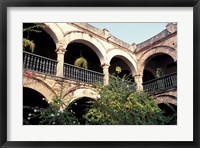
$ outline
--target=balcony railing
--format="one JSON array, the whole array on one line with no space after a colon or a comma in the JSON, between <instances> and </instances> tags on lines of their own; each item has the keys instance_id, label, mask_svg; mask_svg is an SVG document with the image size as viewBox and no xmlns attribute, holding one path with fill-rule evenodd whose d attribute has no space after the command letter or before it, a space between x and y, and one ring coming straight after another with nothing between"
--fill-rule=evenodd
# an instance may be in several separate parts
<instances>
[{"instance_id":1,"label":"balcony railing","mask_svg":"<svg viewBox=\"0 0 200 148\"><path fill-rule=\"evenodd\" d=\"M33 71L43 73L52 75L56 75L56 72L57 62L58 61L54 60L41 56L27 52L24 51L23 54L23 65L24 69L28 69Z\"/></svg>"},{"instance_id":2,"label":"balcony railing","mask_svg":"<svg viewBox=\"0 0 200 148\"><path fill-rule=\"evenodd\" d=\"M171 89L177 88L177 73L171 73L173 74L166 75L162 77L148 81L143 83L143 90L149 93L154 94L162 93L170 89Z\"/></svg>"},{"instance_id":3,"label":"balcony railing","mask_svg":"<svg viewBox=\"0 0 200 148\"><path fill-rule=\"evenodd\" d=\"M86 69L75 66L70 64L64 63L64 76L65 78L70 80L82 82L86 83L93 84L98 82L103 83L103 76L105 76L101 73Z\"/></svg>"},{"instance_id":4,"label":"balcony railing","mask_svg":"<svg viewBox=\"0 0 200 148\"><path fill-rule=\"evenodd\" d=\"M23 65L24 69L28 69L37 72L52 75L56 75L57 65L57 61L41 56L27 52L23 51ZM63 74L66 79L85 83L93 84L98 82L103 83L103 79L104 75L101 73L86 69L65 63L64 64L64 70ZM173 73L173 74L168 75L155 79L148 81L143 83L143 90L152 94L156 94L161 93L167 90L172 89L177 87L177 73ZM125 82L134 90L135 90L135 84L130 81Z\"/></svg>"}]
</instances>

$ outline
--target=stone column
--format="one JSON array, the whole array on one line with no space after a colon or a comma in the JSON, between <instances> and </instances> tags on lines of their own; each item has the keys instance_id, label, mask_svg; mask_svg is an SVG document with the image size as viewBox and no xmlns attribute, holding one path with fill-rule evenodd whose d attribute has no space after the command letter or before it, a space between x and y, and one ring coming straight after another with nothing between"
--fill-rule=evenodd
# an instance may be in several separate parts
<instances>
[{"instance_id":1,"label":"stone column","mask_svg":"<svg viewBox=\"0 0 200 148\"><path fill-rule=\"evenodd\" d=\"M104 79L103 77L103 83L104 85L108 85L109 83L109 66L111 65L107 64L104 64L100 66L103 68Z\"/></svg>"},{"instance_id":2,"label":"stone column","mask_svg":"<svg viewBox=\"0 0 200 148\"><path fill-rule=\"evenodd\" d=\"M143 78L142 80L143 75L135 75L134 77L136 85L136 91L143 91L143 87L142 82L143 84Z\"/></svg>"},{"instance_id":3,"label":"stone column","mask_svg":"<svg viewBox=\"0 0 200 148\"><path fill-rule=\"evenodd\" d=\"M64 48L62 43L60 43L58 48L55 50L57 54L57 63L58 61L57 65L57 69L56 76L61 77L63 77L64 61L64 55L66 51L66 49Z\"/></svg>"}]
</instances>

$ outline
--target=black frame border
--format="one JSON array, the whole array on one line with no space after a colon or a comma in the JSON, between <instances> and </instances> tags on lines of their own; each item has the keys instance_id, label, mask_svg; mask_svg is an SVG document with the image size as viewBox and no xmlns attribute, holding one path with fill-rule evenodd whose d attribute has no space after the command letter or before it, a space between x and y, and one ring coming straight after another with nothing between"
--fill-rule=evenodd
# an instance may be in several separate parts
<instances>
[{"instance_id":1,"label":"black frame border","mask_svg":"<svg viewBox=\"0 0 200 148\"><path fill-rule=\"evenodd\" d=\"M83 1L79 0L28 0L30 1L22 0L2 0L0 3L0 33L1 31L0 38L0 95L0 147L5 148L11 148L9 147L17 148L21 148L26 147L31 148L35 147L40 148L44 147L53 148L59 148L63 147L76 148L84 147L87 148L102 147L129 148L127 147L136 148L144 148L148 147L153 148L167 148L171 147L176 148L196 148L200 147L200 136L199 138L200 131L198 126L200 123L200 115L198 106L200 106L198 99L200 95L200 91L198 91L199 85L199 80L200 68L197 67L200 65L200 52L197 50L200 49L200 43L198 43L200 34L200 4L199 0L142 0L104 0L87 0ZM93 142L89 141L81 142L82 141L70 142L58 142L54 141L48 142L26 142L22 141L18 142L14 141L7 141L7 7L193 7L193 31L194 35L193 64L193 96L194 94L193 103L194 107L193 112L194 121L193 122L194 126L193 131L194 132L193 137L194 137L193 142L168 142L164 141L160 142L153 141L153 142L146 141L140 142L135 142L131 141L127 142L113 142L97 141Z\"/></svg>"}]
</instances>

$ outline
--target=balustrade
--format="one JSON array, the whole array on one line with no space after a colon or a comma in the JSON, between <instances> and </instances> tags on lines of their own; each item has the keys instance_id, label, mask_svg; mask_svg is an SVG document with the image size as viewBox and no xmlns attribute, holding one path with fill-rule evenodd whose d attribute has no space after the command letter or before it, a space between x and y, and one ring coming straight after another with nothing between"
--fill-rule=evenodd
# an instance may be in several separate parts
<instances>
[{"instance_id":1,"label":"balustrade","mask_svg":"<svg viewBox=\"0 0 200 148\"><path fill-rule=\"evenodd\" d=\"M38 72L52 75L56 75L56 70L57 62L58 61L54 60L41 56L27 52L24 51L23 54L23 68L26 69L27 69Z\"/></svg>"},{"instance_id":2,"label":"balustrade","mask_svg":"<svg viewBox=\"0 0 200 148\"><path fill-rule=\"evenodd\" d=\"M87 83L93 84L98 82L103 83L103 76L105 76L101 73L90 70L75 66L70 64L64 63L64 76L65 78L70 80L82 82Z\"/></svg>"},{"instance_id":3,"label":"balustrade","mask_svg":"<svg viewBox=\"0 0 200 148\"><path fill-rule=\"evenodd\" d=\"M31 53L24 51L23 54L23 65L24 69L28 69L33 71L52 75L56 75L57 63L57 61L41 56ZM70 80L77 81L85 83L93 84L98 82L103 83L103 79L104 75L101 73L90 70L75 66L70 64L64 63L64 76L65 78ZM148 81L143 83L143 90L152 94L162 93L163 92L169 89L176 88L177 86L177 73L173 73L159 78ZM135 85L132 81L123 80L128 82L126 82L134 91L135 89Z\"/></svg>"},{"instance_id":4,"label":"balustrade","mask_svg":"<svg viewBox=\"0 0 200 148\"><path fill-rule=\"evenodd\" d=\"M156 94L161 93L165 91L170 89L177 88L177 73L171 73L173 74L166 75L162 77L148 81L143 83L143 90L152 94Z\"/></svg>"}]
</instances>

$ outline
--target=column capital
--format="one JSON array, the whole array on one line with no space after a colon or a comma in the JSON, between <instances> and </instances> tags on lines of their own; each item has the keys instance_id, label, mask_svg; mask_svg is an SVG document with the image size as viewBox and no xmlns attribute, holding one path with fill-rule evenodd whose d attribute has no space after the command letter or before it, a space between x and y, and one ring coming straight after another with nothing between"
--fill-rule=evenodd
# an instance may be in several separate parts
<instances>
[{"instance_id":1,"label":"column capital","mask_svg":"<svg viewBox=\"0 0 200 148\"><path fill-rule=\"evenodd\" d=\"M67 51L66 50L64 47L63 43L59 43L58 48L54 51L58 53L56 54L63 54Z\"/></svg>"},{"instance_id":2,"label":"column capital","mask_svg":"<svg viewBox=\"0 0 200 148\"><path fill-rule=\"evenodd\" d=\"M136 78L143 77L143 74L136 74L132 76Z\"/></svg>"},{"instance_id":3,"label":"column capital","mask_svg":"<svg viewBox=\"0 0 200 148\"><path fill-rule=\"evenodd\" d=\"M110 64L105 63L100 66L103 68L109 68L110 66Z\"/></svg>"}]
</instances>

